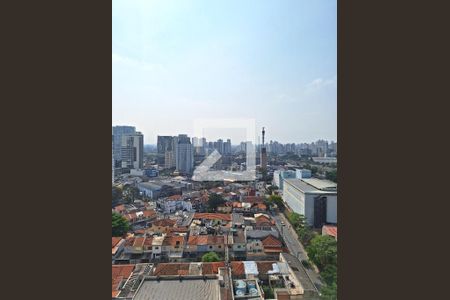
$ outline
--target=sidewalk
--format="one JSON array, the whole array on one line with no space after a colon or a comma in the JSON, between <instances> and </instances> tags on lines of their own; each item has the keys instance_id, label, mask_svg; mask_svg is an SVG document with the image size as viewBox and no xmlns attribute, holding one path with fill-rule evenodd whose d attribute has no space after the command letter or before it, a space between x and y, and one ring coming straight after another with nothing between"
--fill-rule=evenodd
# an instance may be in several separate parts
<instances>
[{"instance_id":1,"label":"sidewalk","mask_svg":"<svg viewBox=\"0 0 450 300\"><path fill-rule=\"evenodd\" d=\"M283 213L278 214L281 215L282 218L284 223L286 224L285 229L287 226L287 228L292 235L297 239L299 246L300 244L301 252L303 252L304 253L306 257L308 257L307 252L304 248L304 247L299 238L297 232L293 229L292 225ZM319 274L319 270L316 265L312 262L310 262L311 265L315 273Z\"/></svg>"}]
</instances>

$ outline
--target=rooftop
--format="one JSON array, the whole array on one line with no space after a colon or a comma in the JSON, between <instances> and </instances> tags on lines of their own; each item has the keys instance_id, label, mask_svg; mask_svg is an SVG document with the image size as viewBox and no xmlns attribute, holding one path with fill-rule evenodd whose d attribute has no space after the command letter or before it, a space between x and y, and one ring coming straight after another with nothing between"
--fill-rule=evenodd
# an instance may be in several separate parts
<instances>
[{"instance_id":1,"label":"rooftop","mask_svg":"<svg viewBox=\"0 0 450 300\"><path fill-rule=\"evenodd\" d=\"M194 215L194 219L215 219L227 221L231 221L231 214L212 213L195 213Z\"/></svg>"},{"instance_id":2,"label":"rooftop","mask_svg":"<svg viewBox=\"0 0 450 300\"><path fill-rule=\"evenodd\" d=\"M147 279L143 281L139 289L136 293L134 300L158 300L163 299L167 300L190 299L203 300L216 299L220 299L220 291L219 280L211 278L207 279L204 279L200 277L190 278L187 277L182 280L175 279L169 280L171 279Z\"/></svg>"},{"instance_id":3,"label":"rooftop","mask_svg":"<svg viewBox=\"0 0 450 300\"><path fill-rule=\"evenodd\" d=\"M112 265L112 296L115 297L120 293L119 287L122 281L127 280L133 271L135 267L135 265Z\"/></svg>"},{"instance_id":4,"label":"rooftop","mask_svg":"<svg viewBox=\"0 0 450 300\"><path fill-rule=\"evenodd\" d=\"M269 235L261 241L264 247L282 247L282 243L278 239L271 235Z\"/></svg>"},{"instance_id":5,"label":"rooftop","mask_svg":"<svg viewBox=\"0 0 450 300\"><path fill-rule=\"evenodd\" d=\"M310 179L301 179L293 178L291 179L285 179L284 182L300 190L305 193L321 193L325 194L330 193L336 194L337 185L336 184L331 182L331 181L326 180L326 183L320 183L316 181L322 181L319 179L315 179L315 177L311 183L309 183L305 181ZM328 190L322 190L317 188L313 185L311 184L316 184L314 185L319 186L322 188L326 188ZM328 184L331 183L335 185L334 190L330 190L332 189L332 185Z\"/></svg>"},{"instance_id":6,"label":"rooftop","mask_svg":"<svg viewBox=\"0 0 450 300\"><path fill-rule=\"evenodd\" d=\"M152 222L152 226L170 227L173 227L176 223L176 221L171 219L160 219Z\"/></svg>"},{"instance_id":7,"label":"rooftop","mask_svg":"<svg viewBox=\"0 0 450 300\"><path fill-rule=\"evenodd\" d=\"M324 225L323 228L323 232L327 233L326 234L334 237L337 238L337 226L328 225Z\"/></svg>"}]
</instances>

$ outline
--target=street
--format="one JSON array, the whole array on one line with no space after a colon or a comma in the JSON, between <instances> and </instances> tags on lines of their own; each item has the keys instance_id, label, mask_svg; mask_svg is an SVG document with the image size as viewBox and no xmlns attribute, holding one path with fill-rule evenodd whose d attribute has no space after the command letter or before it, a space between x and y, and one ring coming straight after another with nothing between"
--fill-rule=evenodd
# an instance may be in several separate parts
<instances>
[{"instance_id":1,"label":"street","mask_svg":"<svg viewBox=\"0 0 450 300\"><path fill-rule=\"evenodd\" d=\"M297 235L289 222L282 213L274 212L272 216L276 223L276 225L284 240L288 248L292 255L296 256L300 260L309 260L303 246L297 238ZM319 292L322 285L320 278L317 272L312 269L304 268L307 274ZM280 225L284 221L285 226Z\"/></svg>"}]
</instances>

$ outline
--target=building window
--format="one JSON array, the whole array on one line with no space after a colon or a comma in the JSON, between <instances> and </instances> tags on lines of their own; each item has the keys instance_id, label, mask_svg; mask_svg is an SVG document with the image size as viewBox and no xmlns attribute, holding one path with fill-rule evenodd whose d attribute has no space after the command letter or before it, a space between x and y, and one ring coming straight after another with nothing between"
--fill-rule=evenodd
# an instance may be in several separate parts
<instances>
[{"instance_id":1,"label":"building window","mask_svg":"<svg viewBox=\"0 0 450 300\"><path fill-rule=\"evenodd\" d=\"M210 246L209 245L209 249L212 249L214 247Z\"/></svg>"},{"instance_id":2,"label":"building window","mask_svg":"<svg viewBox=\"0 0 450 300\"><path fill-rule=\"evenodd\" d=\"M219 245L218 248L221 248L221 245Z\"/></svg>"}]
</instances>

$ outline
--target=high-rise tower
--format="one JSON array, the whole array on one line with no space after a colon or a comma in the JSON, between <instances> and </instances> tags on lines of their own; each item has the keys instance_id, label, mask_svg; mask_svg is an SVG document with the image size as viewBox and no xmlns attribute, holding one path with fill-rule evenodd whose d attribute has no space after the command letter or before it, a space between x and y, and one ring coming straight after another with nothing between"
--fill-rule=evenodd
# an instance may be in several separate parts
<instances>
[{"instance_id":1,"label":"high-rise tower","mask_svg":"<svg viewBox=\"0 0 450 300\"><path fill-rule=\"evenodd\" d=\"M265 137L265 129L263 126L262 131L262 138L261 155L261 160L260 158L261 164L261 170L267 170L267 153L266 148L264 143Z\"/></svg>"}]
</instances>

